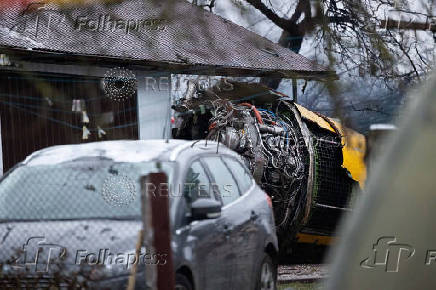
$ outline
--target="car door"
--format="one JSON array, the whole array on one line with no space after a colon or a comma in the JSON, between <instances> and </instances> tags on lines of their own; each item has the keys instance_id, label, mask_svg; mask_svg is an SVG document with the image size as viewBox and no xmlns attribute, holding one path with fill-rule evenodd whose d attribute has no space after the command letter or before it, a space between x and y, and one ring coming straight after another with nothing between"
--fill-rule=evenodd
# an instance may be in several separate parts
<instances>
[{"instance_id":1,"label":"car door","mask_svg":"<svg viewBox=\"0 0 436 290\"><path fill-rule=\"evenodd\" d=\"M226 257L225 255L228 251L228 244L224 233L217 229L217 224L221 223L221 218L189 222L189 233L186 239L189 245L186 249L192 252L192 259L194 267L194 275L199 275L200 285L196 285L206 290L223 289L227 288L225 261ZM209 198L216 199L215 195L210 187L211 181L200 160L196 160L187 168L183 185L183 193L188 208L186 212L190 213L190 204L199 198Z\"/></svg>"},{"instance_id":2,"label":"car door","mask_svg":"<svg viewBox=\"0 0 436 290\"><path fill-rule=\"evenodd\" d=\"M238 278L236 283L238 287L253 289L255 287L253 283L253 272L257 271L256 262L257 264L257 257L263 250L263 244L260 237L261 235L259 228L260 218L260 213L257 206L260 201L261 196L254 193L255 187L255 182L248 170L235 157L229 156L223 156L222 159L231 172L233 176L236 180L241 193L241 201L235 204L232 210L238 213L237 219L241 229L236 235L235 245L238 249L236 267L237 265Z\"/></svg>"},{"instance_id":3,"label":"car door","mask_svg":"<svg viewBox=\"0 0 436 290\"><path fill-rule=\"evenodd\" d=\"M227 238L229 246L229 253L227 253L225 261L228 271L227 277L231 282L231 289L250 289L249 284L250 271L246 270L252 265L248 265L247 250L247 240L248 236L247 227L249 221L249 217L246 206L241 198L241 194L238 183L232 173L224 162L220 156L210 156L203 159L212 175L215 189L218 193L223 203L222 214L222 222L225 223L218 226L224 226L227 233Z\"/></svg>"}]
</instances>

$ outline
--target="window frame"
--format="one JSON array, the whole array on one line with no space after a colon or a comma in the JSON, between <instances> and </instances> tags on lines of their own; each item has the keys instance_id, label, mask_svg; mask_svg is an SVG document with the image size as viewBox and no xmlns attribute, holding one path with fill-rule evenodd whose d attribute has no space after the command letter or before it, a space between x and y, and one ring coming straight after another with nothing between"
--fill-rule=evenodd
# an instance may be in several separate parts
<instances>
[{"instance_id":1,"label":"window frame","mask_svg":"<svg viewBox=\"0 0 436 290\"><path fill-rule=\"evenodd\" d=\"M225 155L222 157L221 158L229 170L232 174L233 178L236 179L236 183L237 182L240 194L240 196L243 196L249 193L253 187L253 185L255 182L253 177L251 173L242 162L235 157L233 156ZM237 177L235 177L235 174L231 168L231 166L226 162L226 158L230 159L238 163L243 169L250 178L250 186L244 191L241 190L241 183L240 185Z\"/></svg>"},{"instance_id":2,"label":"window frame","mask_svg":"<svg viewBox=\"0 0 436 290\"><path fill-rule=\"evenodd\" d=\"M184 187L184 185L186 181L186 177L190 168L191 168L194 163L198 162L204 171L209 182L209 191L210 189L210 184L212 183L212 179L210 173L205 165L201 160L201 156L199 157L194 159L190 161L189 166L186 167L184 171L184 175L182 177L182 183ZM188 202L187 198L186 197L183 192L183 198L185 201L190 211L191 207L192 202ZM213 194L214 195L210 194L210 198L212 198L217 201L221 201L218 199L217 200L217 196L215 192L212 192Z\"/></svg>"},{"instance_id":3,"label":"window frame","mask_svg":"<svg viewBox=\"0 0 436 290\"><path fill-rule=\"evenodd\" d=\"M231 175L234 182L237 186L238 190L238 197L234 200L228 204L224 204L224 202L221 196L220 192L216 192L216 188L214 187L213 186L213 191L215 195L219 198L219 200L221 203L222 207L225 207L232 204L237 201L241 199L240 198L244 196L241 191L239 183L235 177L233 172L225 162L223 158L224 157L232 157L232 156L225 154L216 155L214 154L205 154L200 157L199 158L206 168L210 177L211 181L216 184L218 184L217 183L211 170L204 160L202 159L207 158L213 157L215 158L219 158Z\"/></svg>"}]
</instances>

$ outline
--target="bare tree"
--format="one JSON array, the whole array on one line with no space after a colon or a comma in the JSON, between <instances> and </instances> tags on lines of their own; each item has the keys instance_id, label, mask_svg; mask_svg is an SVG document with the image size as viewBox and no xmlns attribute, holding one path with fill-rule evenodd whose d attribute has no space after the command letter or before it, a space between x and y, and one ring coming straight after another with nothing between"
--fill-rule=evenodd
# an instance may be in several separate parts
<instances>
[{"instance_id":1,"label":"bare tree","mask_svg":"<svg viewBox=\"0 0 436 290\"><path fill-rule=\"evenodd\" d=\"M351 72L358 76L370 75L390 80L405 78L412 81L419 80L429 71L434 62L434 42L431 36L436 27L436 16L432 17L435 4L433 0L323 0L314 1L308 0L295 0L290 2L290 7L288 11L281 11L279 7L274 7L271 1L259 0L231 0L239 3L240 9L246 9L241 3L248 4L260 12L268 19L283 30L278 43L298 53L301 49L304 38L309 36L313 42L313 49L318 51L321 61L332 57L337 61L333 66L343 72ZM268 84L274 88L278 87L280 80L269 80ZM211 1L211 5L215 5L215 1Z\"/></svg>"}]
</instances>

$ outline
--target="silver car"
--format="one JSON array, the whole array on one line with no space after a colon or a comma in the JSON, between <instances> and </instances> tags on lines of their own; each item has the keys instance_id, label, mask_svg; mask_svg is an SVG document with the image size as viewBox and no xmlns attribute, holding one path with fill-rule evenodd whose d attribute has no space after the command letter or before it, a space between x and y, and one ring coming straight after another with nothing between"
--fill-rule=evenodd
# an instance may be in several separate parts
<instances>
[{"instance_id":1,"label":"silver car","mask_svg":"<svg viewBox=\"0 0 436 290\"><path fill-rule=\"evenodd\" d=\"M134 252L141 226L140 177L156 171L164 171L168 177L170 216L172 237L171 246L177 289L221 290L226 289L275 289L278 246L270 198L256 184L241 158L222 144L176 140L150 140L146 141L112 141L51 147L34 153L7 173L0 181L0 286L52 285L69 287L74 283L97 289L121 289L127 285L131 267L129 262ZM147 263L157 265L165 263L166 253L148 253L148 260L137 265L136 289L145 289L145 268ZM52 260L59 257L63 259L62 267Z\"/></svg>"}]
</instances>

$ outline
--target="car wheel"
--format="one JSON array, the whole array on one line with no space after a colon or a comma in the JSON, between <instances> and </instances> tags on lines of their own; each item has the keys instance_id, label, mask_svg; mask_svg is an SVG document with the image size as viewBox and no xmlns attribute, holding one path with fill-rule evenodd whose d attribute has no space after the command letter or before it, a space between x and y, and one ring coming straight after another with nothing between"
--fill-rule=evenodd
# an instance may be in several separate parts
<instances>
[{"instance_id":1,"label":"car wheel","mask_svg":"<svg viewBox=\"0 0 436 290\"><path fill-rule=\"evenodd\" d=\"M193 290L193 287L191 283L187 277L181 274L176 274L176 285L175 289L178 290Z\"/></svg>"},{"instance_id":2,"label":"car wheel","mask_svg":"<svg viewBox=\"0 0 436 290\"><path fill-rule=\"evenodd\" d=\"M276 290L277 271L276 267L273 262L270 256L269 256L265 254L265 256L260 266L257 278L257 285L256 290Z\"/></svg>"}]
</instances>

